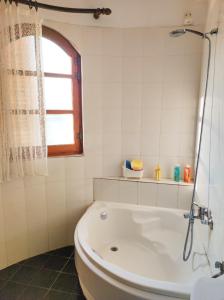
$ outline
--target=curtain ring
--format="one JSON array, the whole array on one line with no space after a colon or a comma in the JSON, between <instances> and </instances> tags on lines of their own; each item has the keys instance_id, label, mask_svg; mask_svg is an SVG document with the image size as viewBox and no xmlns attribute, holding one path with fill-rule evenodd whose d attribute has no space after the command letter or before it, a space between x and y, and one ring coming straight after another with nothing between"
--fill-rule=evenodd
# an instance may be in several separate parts
<instances>
[{"instance_id":1,"label":"curtain ring","mask_svg":"<svg viewBox=\"0 0 224 300\"><path fill-rule=\"evenodd\" d=\"M36 13L38 10L38 5L37 0L35 0L35 7Z\"/></svg>"},{"instance_id":2,"label":"curtain ring","mask_svg":"<svg viewBox=\"0 0 224 300\"><path fill-rule=\"evenodd\" d=\"M29 7L32 11L33 4L32 6L32 0L29 0Z\"/></svg>"}]
</instances>

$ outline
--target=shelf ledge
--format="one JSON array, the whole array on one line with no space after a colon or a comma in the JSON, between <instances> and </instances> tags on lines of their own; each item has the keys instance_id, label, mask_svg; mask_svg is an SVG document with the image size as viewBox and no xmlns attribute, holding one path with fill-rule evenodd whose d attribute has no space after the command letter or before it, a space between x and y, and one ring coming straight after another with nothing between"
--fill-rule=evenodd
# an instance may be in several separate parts
<instances>
[{"instance_id":1,"label":"shelf ledge","mask_svg":"<svg viewBox=\"0 0 224 300\"><path fill-rule=\"evenodd\" d=\"M193 186L194 182L187 183L183 181L177 182L171 179L166 179L162 178L162 179L158 181L154 179L150 178L143 178L139 179L135 178L131 179L132 178L116 177L98 177L94 179L98 179L112 180L123 181L137 182L146 183L163 184L171 185L186 186Z\"/></svg>"}]
</instances>

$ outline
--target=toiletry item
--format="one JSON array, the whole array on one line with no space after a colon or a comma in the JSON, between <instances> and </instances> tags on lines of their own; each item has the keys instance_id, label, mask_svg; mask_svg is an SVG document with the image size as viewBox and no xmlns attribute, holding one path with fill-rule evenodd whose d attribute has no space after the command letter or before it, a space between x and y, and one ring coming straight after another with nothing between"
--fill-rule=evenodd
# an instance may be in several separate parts
<instances>
[{"instance_id":1,"label":"toiletry item","mask_svg":"<svg viewBox=\"0 0 224 300\"><path fill-rule=\"evenodd\" d=\"M191 181L192 170L190 165L186 165L184 169L184 182L190 183Z\"/></svg>"},{"instance_id":2,"label":"toiletry item","mask_svg":"<svg viewBox=\"0 0 224 300\"><path fill-rule=\"evenodd\" d=\"M181 179L181 170L180 165L176 165L174 168L174 181L179 182Z\"/></svg>"},{"instance_id":3,"label":"toiletry item","mask_svg":"<svg viewBox=\"0 0 224 300\"><path fill-rule=\"evenodd\" d=\"M159 164L158 164L155 169L155 180L159 181L161 178L161 169Z\"/></svg>"},{"instance_id":4,"label":"toiletry item","mask_svg":"<svg viewBox=\"0 0 224 300\"><path fill-rule=\"evenodd\" d=\"M144 170L143 169L141 170L137 170L139 171L132 170L131 165L131 161L125 160L122 166L123 176L123 177L127 178L138 179L142 178L144 174Z\"/></svg>"},{"instance_id":5,"label":"toiletry item","mask_svg":"<svg viewBox=\"0 0 224 300\"><path fill-rule=\"evenodd\" d=\"M132 160L131 162L131 166L132 170L136 171L140 171L143 170L143 162L140 160Z\"/></svg>"},{"instance_id":6,"label":"toiletry item","mask_svg":"<svg viewBox=\"0 0 224 300\"><path fill-rule=\"evenodd\" d=\"M125 164L124 164L126 168L131 170L132 168L131 169L131 164L130 160L125 160Z\"/></svg>"}]
</instances>

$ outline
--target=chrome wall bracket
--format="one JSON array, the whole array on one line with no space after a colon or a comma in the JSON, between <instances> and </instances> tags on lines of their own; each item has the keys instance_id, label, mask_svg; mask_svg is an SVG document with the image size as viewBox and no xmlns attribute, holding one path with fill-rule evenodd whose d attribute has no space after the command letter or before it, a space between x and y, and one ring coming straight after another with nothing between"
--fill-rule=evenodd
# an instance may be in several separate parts
<instances>
[{"instance_id":1,"label":"chrome wall bracket","mask_svg":"<svg viewBox=\"0 0 224 300\"><path fill-rule=\"evenodd\" d=\"M193 205L197 207L197 212L195 215L195 209L194 209L189 213L184 214L184 218L189 219L193 224L195 219L199 219L201 222L201 224L208 225L212 231L214 226L211 210L209 208L202 206L201 206L194 202Z\"/></svg>"},{"instance_id":2,"label":"chrome wall bracket","mask_svg":"<svg viewBox=\"0 0 224 300\"><path fill-rule=\"evenodd\" d=\"M224 261L222 262L217 261L216 263L215 261L215 268L220 270L220 272L212 276L212 278L217 278L223 275L224 275Z\"/></svg>"}]
</instances>

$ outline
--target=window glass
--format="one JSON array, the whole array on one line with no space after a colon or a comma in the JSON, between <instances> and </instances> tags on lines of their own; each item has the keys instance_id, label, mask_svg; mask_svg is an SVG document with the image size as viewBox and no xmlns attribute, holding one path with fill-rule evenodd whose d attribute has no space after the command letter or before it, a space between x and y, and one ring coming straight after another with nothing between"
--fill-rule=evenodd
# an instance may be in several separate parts
<instances>
[{"instance_id":1,"label":"window glass","mask_svg":"<svg viewBox=\"0 0 224 300\"><path fill-rule=\"evenodd\" d=\"M74 130L73 115L71 114L48 114L46 119L47 135L47 144L50 145L66 145L73 144L74 142Z\"/></svg>"},{"instance_id":2,"label":"window glass","mask_svg":"<svg viewBox=\"0 0 224 300\"><path fill-rule=\"evenodd\" d=\"M44 86L45 90L45 101L46 109L49 110L72 110L73 108L73 95L72 80L69 78L63 78L45 77L45 82Z\"/></svg>"},{"instance_id":3,"label":"window glass","mask_svg":"<svg viewBox=\"0 0 224 300\"><path fill-rule=\"evenodd\" d=\"M43 62L44 73L45 72L50 73L71 74L72 74L72 61L70 56L61 48L55 43L49 40L50 39L43 38L42 41Z\"/></svg>"}]
</instances>

